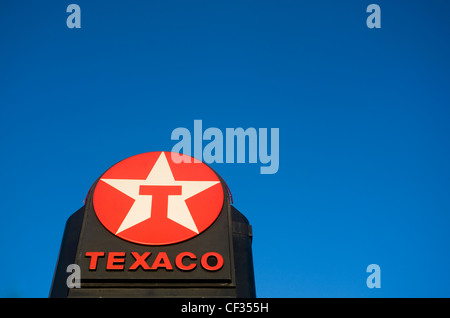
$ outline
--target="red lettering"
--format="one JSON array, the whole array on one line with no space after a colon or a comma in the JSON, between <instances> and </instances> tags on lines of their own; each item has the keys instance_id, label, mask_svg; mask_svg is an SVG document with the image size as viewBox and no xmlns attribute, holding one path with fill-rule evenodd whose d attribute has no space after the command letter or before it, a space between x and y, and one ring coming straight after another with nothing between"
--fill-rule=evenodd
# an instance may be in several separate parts
<instances>
[{"instance_id":1,"label":"red lettering","mask_svg":"<svg viewBox=\"0 0 450 318\"><path fill-rule=\"evenodd\" d=\"M145 261L151 253L152 252L146 252L142 255L140 255L136 252L131 252L131 253L135 259L135 263L134 263L130 266L129 270L136 270L140 265L144 270L148 270L150 269L149 265Z\"/></svg>"},{"instance_id":2,"label":"red lettering","mask_svg":"<svg viewBox=\"0 0 450 318\"><path fill-rule=\"evenodd\" d=\"M153 270L155 270L159 268L164 268L167 270L173 270L173 268L167 255L165 252L160 252L157 256L150 269Z\"/></svg>"},{"instance_id":3,"label":"red lettering","mask_svg":"<svg viewBox=\"0 0 450 318\"><path fill-rule=\"evenodd\" d=\"M223 265L224 261L223 262L223 257L218 253L214 252L210 252L204 254L201 259L201 264L203 268L209 271L216 271L220 269ZM215 257L217 261L217 264L213 266L210 266L208 263L208 258L210 257Z\"/></svg>"},{"instance_id":4,"label":"red lettering","mask_svg":"<svg viewBox=\"0 0 450 318\"><path fill-rule=\"evenodd\" d=\"M191 263L188 265L184 265L183 262L183 258L185 258L186 257L191 259L192 260L196 260L196 256L193 253L189 252L183 252L179 254L178 254L175 260L176 267L181 270L186 271L187 271L191 270L195 268L197 264L195 263Z\"/></svg>"},{"instance_id":5,"label":"red lettering","mask_svg":"<svg viewBox=\"0 0 450 318\"><path fill-rule=\"evenodd\" d=\"M91 257L90 261L89 270L96 270L97 267L98 257L102 257L106 254L103 252L86 252L85 255L87 257Z\"/></svg>"},{"instance_id":6,"label":"red lettering","mask_svg":"<svg viewBox=\"0 0 450 318\"><path fill-rule=\"evenodd\" d=\"M151 268L147 262L147 258L153 253L149 252L144 252L142 255L138 252L130 252L134 259L134 263L127 269L131 271L137 270L141 267L144 271L153 270L157 270L162 268L168 271L173 271L174 269L166 252L159 252L156 257L151 266ZM200 262L202 268L208 271L218 271L224 266L224 260L222 255L216 252L209 252L202 255ZM176 268L182 271L190 271L196 269L198 264L196 255L191 252L182 252L175 256L175 264ZM126 252L108 252L107 255L106 270L123 270L126 262ZM84 256L90 257L89 270L97 270L99 257L104 257L106 252L86 252Z\"/></svg>"},{"instance_id":7,"label":"red lettering","mask_svg":"<svg viewBox=\"0 0 450 318\"><path fill-rule=\"evenodd\" d=\"M125 252L109 252L108 256L106 269L109 270L122 270L124 269L124 265L123 264L125 261ZM116 265L117 263L121 264L123 265ZM121 258L116 258L118 257L123 257Z\"/></svg>"}]
</instances>

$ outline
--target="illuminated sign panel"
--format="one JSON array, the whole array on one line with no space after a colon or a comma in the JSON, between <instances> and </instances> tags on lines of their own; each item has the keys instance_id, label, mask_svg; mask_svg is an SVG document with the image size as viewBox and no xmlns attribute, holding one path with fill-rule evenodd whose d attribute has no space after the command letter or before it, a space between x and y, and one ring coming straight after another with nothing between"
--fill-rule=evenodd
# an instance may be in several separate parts
<instances>
[{"instance_id":1,"label":"illuminated sign panel","mask_svg":"<svg viewBox=\"0 0 450 318\"><path fill-rule=\"evenodd\" d=\"M86 198L85 206L74 214L67 223L51 293L51 297L162 297L169 296L202 297L253 297L255 293L251 249L251 228L247 221L230 203L227 185L209 166L193 158L177 154L179 161L173 162L171 152L150 152L130 157L112 166L92 186ZM65 269L71 263L80 267L81 288L67 288L63 284L66 277Z\"/></svg>"}]
</instances>

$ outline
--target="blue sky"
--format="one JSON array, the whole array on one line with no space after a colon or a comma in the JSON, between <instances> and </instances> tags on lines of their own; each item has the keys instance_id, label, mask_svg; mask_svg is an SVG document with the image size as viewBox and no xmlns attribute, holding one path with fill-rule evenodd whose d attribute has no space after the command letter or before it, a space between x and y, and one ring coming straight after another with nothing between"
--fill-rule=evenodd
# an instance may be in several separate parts
<instances>
[{"instance_id":1,"label":"blue sky","mask_svg":"<svg viewBox=\"0 0 450 318\"><path fill-rule=\"evenodd\" d=\"M280 162L277 174L260 175L260 164L211 164L227 182L233 194L235 206L252 222L254 234L253 248L257 293L258 297L449 297L450 153L449 141L450 95L449 1L373 1L381 7L381 30L366 27L368 1L84 1L5 1L0 4L0 157L1 229L0 297L48 297L66 219L81 206L92 183L113 164L134 154L171 149L177 143L169 138L176 127L185 127L193 131L194 119L202 119L203 129L214 126L224 132L228 128L280 128ZM371 289L366 286L366 267L373 262L381 267L381 289ZM81 29L68 29L66 8L71 2L81 6Z\"/></svg>"}]
</instances>

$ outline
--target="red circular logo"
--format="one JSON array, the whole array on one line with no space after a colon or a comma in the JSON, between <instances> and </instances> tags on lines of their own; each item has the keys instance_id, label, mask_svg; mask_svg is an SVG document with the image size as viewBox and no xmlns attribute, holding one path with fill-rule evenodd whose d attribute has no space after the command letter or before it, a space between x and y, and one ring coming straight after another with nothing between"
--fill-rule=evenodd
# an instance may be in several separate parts
<instances>
[{"instance_id":1,"label":"red circular logo","mask_svg":"<svg viewBox=\"0 0 450 318\"><path fill-rule=\"evenodd\" d=\"M175 163L170 152L150 152L130 157L116 164L104 173L97 184L93 196L93 204L96 215L105 228L122 239L136 243L148 245L163 245L177 243L193 237L204 231L216 220L222 209L224 198L222 186L218 177L207 165L196 159L185 155L175 154L182 162Z\"/></svg>"}]
</instances>

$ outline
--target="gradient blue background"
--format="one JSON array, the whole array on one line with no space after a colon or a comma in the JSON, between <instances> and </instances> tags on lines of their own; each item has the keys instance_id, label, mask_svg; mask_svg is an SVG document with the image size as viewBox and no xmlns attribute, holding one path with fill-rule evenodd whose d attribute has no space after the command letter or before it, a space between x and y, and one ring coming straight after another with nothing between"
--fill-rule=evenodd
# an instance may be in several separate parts
<instances>
[{"instance_id":1,"label":"gradient blue background","mask_svg":"<svg viewBox=\"0 0 450 318\"><path fill-rule=\"evenodd\" d=\"M171 149L175 143L170 138L173 129L184 126L193 132L194 119L202 119L204 128L280 128L280 169L275 175L260 175L260 164L215 164L211 166L226 180L234 196L234 205L248 217L254 228L253 252L258 297L450 297L449 245L450 205L449 130L450 106L450 42L449 1L245 1L241 0L187 1L2 1L0 5L0 177L0 297L48 297L66 219L81 206L92 183L112 164L137 153ZM81 29L66 28L66 8L71 2L81 6ZM368 29L366 7L372 2L381 5L381 29ZM368 289L366 267L374 262L381 267L381 289Z\"/></svg>"}]
</instances>

